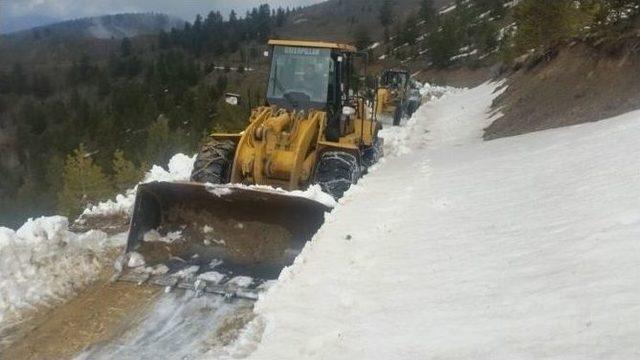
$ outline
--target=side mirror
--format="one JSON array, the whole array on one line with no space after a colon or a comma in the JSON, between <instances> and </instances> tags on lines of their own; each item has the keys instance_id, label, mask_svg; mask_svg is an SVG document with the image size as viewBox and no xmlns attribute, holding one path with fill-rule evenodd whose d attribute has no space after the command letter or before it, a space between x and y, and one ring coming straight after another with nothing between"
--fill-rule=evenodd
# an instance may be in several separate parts
<instances>
[{"instance_id":1,"label":"side mirror","mask_svg":"<svg viewBox=\"0 0 640 360\"><path fill-rule=\"evenodd\" d=\"M225 96L225 102L230 105L234 106L238 106L240 103L241 98L240 95L231 93L226 93Z\"/></svg>"}]
</instances>

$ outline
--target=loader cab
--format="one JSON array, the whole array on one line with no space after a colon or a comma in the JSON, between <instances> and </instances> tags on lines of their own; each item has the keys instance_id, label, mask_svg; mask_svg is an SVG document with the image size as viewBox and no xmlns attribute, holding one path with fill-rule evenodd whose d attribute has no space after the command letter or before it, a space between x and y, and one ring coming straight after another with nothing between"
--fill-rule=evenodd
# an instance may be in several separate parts
<instances>
[{"instance_id":1,"label":"loader cab","mask_svg":"<svg viewBox=\"0 0 640 360\"><path fill-rule=\"evenodd\" d=\"M383 72L380 77L380 86L392 89L400 90L405 89L408 87L410 80L410 76L407 70L390 69Z\"/></svg>"},{"instance_id":2,"label":"loader cab","mask_svg":"<svg viewBox=\"0 0 640 360\"><path fill-rule=\"evenodd\" d=\"M278 40L270 40L271 68L267 88L267 103L290 110L309 110L313 109L326 111L333 114L339 113L344 105L348 103L352 87L350 82L353 72L353 59L356 49L348 45L321 42Z\"/></svg>"}]
</instances>

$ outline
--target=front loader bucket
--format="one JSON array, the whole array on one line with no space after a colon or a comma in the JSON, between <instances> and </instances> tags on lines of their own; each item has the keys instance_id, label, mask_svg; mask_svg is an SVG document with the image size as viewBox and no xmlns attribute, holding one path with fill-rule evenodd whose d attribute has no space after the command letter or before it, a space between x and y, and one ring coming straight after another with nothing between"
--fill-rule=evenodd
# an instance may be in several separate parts
<instances>
[{"instance_id":1,"label":"front loader bucket","mask_svg":"<svg viewBox=\"0 0 640 360\"><path fill-rule=\"evenodd\" d=\"M276 191L242 187L193 183L153 182L139 185L135 202L126 249L127 255L136 252L143 256L147 270L161 264L168 266L170 273L188 267L198 266L197 272L202 273L213 269L226 271L233 274L265 279L275 279L283 267L291 264L297 254L324 222L324 214L332 208L312 200Z\"/></svg>"}]
</instances>

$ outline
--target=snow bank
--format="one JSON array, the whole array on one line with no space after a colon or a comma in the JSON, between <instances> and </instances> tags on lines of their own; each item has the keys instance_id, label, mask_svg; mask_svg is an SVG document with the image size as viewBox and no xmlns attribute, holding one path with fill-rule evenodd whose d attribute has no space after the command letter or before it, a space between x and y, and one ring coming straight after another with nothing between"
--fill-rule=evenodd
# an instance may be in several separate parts
<instances>
[{"instance_id":1,"label":"snow bank","mask_svg":"<svg viewBox=\"0 0 640 360\"><path fill-rule=\"evenodd\" d=\"M208 184L208 190L212 193L218 196L223 196L231 193L230 188L252 189L262 191L270 191L292 196L304 197L321 203L329 207L334 207L336 204L335 200L329 195L323 192L319 186L312 186L303 191L288 191L268 186L248 186L239 184L225 185L218 185ZM183 154L177 154L170 161L168 167L168 171L159 166L153 166L151 170L147 173L142 183L146 183L156 181L173 182L178 181L189 181L196 156L189 157ZM132 215L136 192L137 187L132 189L128 190L126 194L117 195L115 201L109 200L88 208L83 212L80 222L83 218L90 217L97 217L118 215L129 217Z\"/></svg>"},{"instance_id":2,"label":"snow bank","mask_svg":"<svg viewBox=\"0 0 640 360\"><path fill-rule=\"evenodd\" d=\"M448 95L454 94L460 90L454 88L435 86L427 83L419 90L422 95L425 103L419 108L412 118L400 127L387 126L381 130L380 135L384 140L384 150L385 156L382 160L382 164L390 158L396 157L410 153L412 148L420 148L426 146L425 139L413 137L416 132L425 133L428 131L424 122L418 120L427 113L440 108L450 100L447 100ZM417 139L420 143L416 143L411 139Z\"/></svg>"},{"instance_id":3,"label":"snow bank","mask_svg":"<svg viewBox=\"0 0 640 360\"><path fill-rule=\"evenodd\" d=\"M223 196L231 194L233 189L242 189L268 192L290 196L301 197L316 201L330 208L334 207L338 204L332 196L322 191L321 187L318 185L313 185L305 190L299 190L289 191L279 188L263 185L254 185L232 184L219 185L215 184L206 184L206 187L209 192L217 196Z\"/></svg>"},{"instance_id":4,"label":"snow bank","mask_svg":"<svg viewBox=\"0 0 640 360\"><path fill-rule=\"evenodd\" d=\"M54 216L30 220L16 231L0 227L0 329L24 310L55 301L70 295L77 289L94 280L102 268L104 263L99 260L107 248L121 244L121 239L107 239L107 235L98 231L92 231L82 234L71 233L68 229L68 221L65 217Z\"/></svg>"},{"instance_id":5,"label":"snow bank","mask_svg":"<svg viewBox=\"0 0 640 360\"><path fill-rule=\"evenodd\" d=\"M177 154L170 159L167 170L160 166L154 165L146 175L142 183L146 183L156 181L163 181L167 182L178 181L189 181L195 160L195 156L190 157L183 154ZM120 194L116 196L115 201L109 200L102 202L97 205L88 207L83 213L81 217L125 215L129 217L132 213L135 200L136 188L127 190L126 194Z\"/></svg>"},{"instance_id":6,"label":"snow bank","mask_svg":"<svg viewBox=\"0 0 640 360\"><path fill-rule=\"evenodd\" d=\"M255 306L257 318L247 327L230 354L255 359L420 359L429 358L462 359L562 359L637 358L640 354L640 242L640 111L613 119L489 142L480 141L482 127L490 121L489 108L497 86L486 84L478 88L451 93L417 111L412 125L416 130L403 141L409 152L387 160L373 175L365 177L355 191L349 191L342 206L337 207L291 267L284 270L278 280Z\"/></svg>"},{"instance_id":7,"label":"snow bank","mask_svg":"<svg viewBox=\"0 0 640 360\"><path fill-rule=\"evenodd\" d=\"M9 321L20 316L23 310L50 303L64 298L70 295L77 289L93 281L105 265L102 256L107 249L124 245L124 236L107 237L105 233L98 231L76 234L69 231L68 220L63 217L55 216L30 220L16 231L0 227L0 328ZM156 165L146 174L144 182L159 181L177 181L189 179L195 158L177 153L168 164L168 171ZM82 216L112 216L117 215L130 216L135 198L135 189L131 189L125 194L118 195L114 201L110 200L91 207L85 210Z\"/></svg>"},{"instance_id":8,"label":"snow bank","mask_svg":"<svg viewBox=\"0 0 640 360\"><path fill-rule=\"evenodd\" d=\"M195 155L191 157L183 154L175 154L170 160L168 166L168 171L162 167L155 165L152 168L146 175L143 183L146 183L156 181L164 182L181 181L186 181L190 179L191 174L195 160Z\"/></svg>"}]
</instances>

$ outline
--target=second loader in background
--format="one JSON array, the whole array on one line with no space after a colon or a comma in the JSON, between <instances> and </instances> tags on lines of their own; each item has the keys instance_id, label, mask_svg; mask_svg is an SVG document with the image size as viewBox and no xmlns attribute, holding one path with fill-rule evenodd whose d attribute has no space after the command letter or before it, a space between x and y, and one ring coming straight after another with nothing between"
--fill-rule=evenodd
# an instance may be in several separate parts
<instances>
[{"instance_id":1,"label":"second loader in background","mask_svg":"<svg viewBox=\"0 0 640 360\"><path fill-rule=\"evenodd\" d=\"M398 69L394 68L384 70L380 75L378 79L378 83L376 107L376 113L379 117L384 118L391 119L394 126L400 125L402 119L410 116L417 110L421 103L422 98L419 89L419 84L411 79L409 72L405 69Z\"/></svg>"},{"instance_id":2,"label":"second loader in background","mask_svg":"<svg viewBox=\"0 0 640 360\"><path fill-rule=\"evenodd\" d=\"M382 139L377 136L381 126L373 116L372 101L367 101L355 91L358 85L351 79L364 79L365 74L357 74L355 65L360 55L353 46L337 43L285 40L271 40L270 45L271 68L267 86L266 105L252 110L246 129L238 134L213 134L197 155L191 182L142 184L138 188L124 260L135 268L123 266L119 279L244 297L253 297L262 282L277 277L281 268L290 264L304 245L324 222L324 214L331 208L318 202L272 189L301 190L316 184L337 200L382 156ZM241 101L238 95L227 94L227 104L236 105ZM261 185L265 187L250 187L246 185Z\"/></svg>"}]
</instances>

